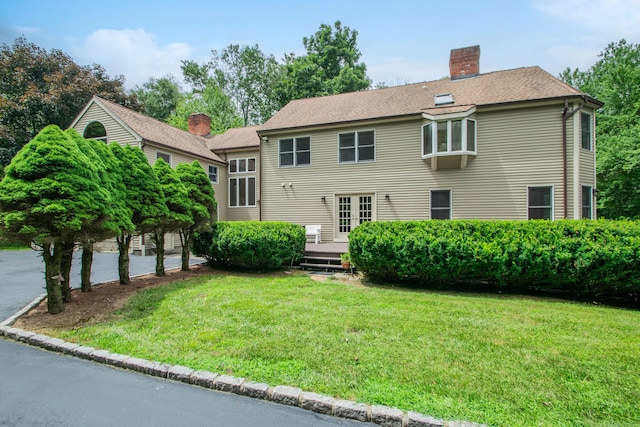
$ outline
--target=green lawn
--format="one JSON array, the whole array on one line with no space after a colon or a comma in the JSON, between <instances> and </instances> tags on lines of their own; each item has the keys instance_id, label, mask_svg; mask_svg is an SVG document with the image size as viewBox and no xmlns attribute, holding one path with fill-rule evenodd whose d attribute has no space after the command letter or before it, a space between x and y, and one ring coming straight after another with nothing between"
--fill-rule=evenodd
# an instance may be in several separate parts
<instances>
[{"instance_id":1,"label":"green lawn","mask_svg":"<svg viewBox=\"0 0 640 427\"><path fill-rule=\"evenodd\" d=\"M9 241L1 237L0 238L0 250L15 250L13 251L22 250L26 250L30 249L30 247L21 243L17 243Z\"/></svg>"},{"instance_id":2,"label":"green lawn","mask_svg":"<svg viewBox=\"0 0 640 427\"><path fill-rule=\"evenodd\" d=\"M342 398L397 407L448 419L458 419L502 426L640 426L640 312L636 311L522 297L431 292L346 284L331 279L322 284L306 276L277 274L260 278L231 273L190 280L140 292L108 323L92 325L71 331L54 331L58 337L120 353L232 375L275 385L284 384Z\"/></svg>"}]
</instances>

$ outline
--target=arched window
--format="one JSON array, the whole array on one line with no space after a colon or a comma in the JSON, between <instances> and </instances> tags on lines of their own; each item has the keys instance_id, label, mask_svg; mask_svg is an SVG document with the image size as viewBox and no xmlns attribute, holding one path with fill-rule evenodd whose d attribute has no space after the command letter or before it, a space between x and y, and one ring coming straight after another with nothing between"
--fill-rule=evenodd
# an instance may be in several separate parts
<instances>
[{"instance_id":1,"label":"arched window","mask_svg":"<svg viewBox=\"0 0 640 427\"><path fill-rule=\"evenodd\" d=\"M105 128L101 123L97 121L93 121L86 126L83 135L84 138L90 139L94 139L102 141L106 143L107 141L107 134Z\"/></svg>"}]
</instances>

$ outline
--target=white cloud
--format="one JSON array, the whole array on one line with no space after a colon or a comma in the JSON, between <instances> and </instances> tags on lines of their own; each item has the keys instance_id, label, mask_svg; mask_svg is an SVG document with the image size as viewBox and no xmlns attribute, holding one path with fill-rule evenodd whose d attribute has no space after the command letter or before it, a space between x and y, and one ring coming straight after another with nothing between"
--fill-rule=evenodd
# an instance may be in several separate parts
<instances>
[{"instance_id":1,"label":"white cloud","mask_svg":"<svg viewBox=\"0 0 640 427\"><path fill-rule=\"evenodd\" d=\"M581 28L617 36L616 40L622 37L633 37L640 36L640 0L534 0L533 6L544 13Z\"/></svg>"},{"instance_id":2,"label":"white cloud","mask_svg":"<svg viewBox=\"0 0 640 427\"><path fill-rule=\"evenodd\" d=\"M180 61L191 58L193 48L185 43L171 43L164 46L159 46L153 34L147 32L143 29L126 29L122 30L104 29L99 29L88 36L83 42L75 44L72 55L77 63L83 64L96 63L102 65L110 76L122 74L126 79L126 87L130 89L145 82L150 76L159 77L169 73L181 78Z\"/></svg>"}]
</instances>

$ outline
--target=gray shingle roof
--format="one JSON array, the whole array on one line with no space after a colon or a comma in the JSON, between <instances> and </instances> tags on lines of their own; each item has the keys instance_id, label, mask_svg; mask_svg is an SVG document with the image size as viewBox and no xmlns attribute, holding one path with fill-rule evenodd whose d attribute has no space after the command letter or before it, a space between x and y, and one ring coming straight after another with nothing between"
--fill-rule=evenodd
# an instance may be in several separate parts
<instances>
[{"instance_id":1,"label":"gray shingle roof","mask_svg":"<svg viewBox=\"0 0 640 427\"><path fill-rule=\"evenodd\" d=\"M585 95L538 67L535 66L482 74L476 77L456 80L444 79L409 85L292 101L265 123L262 127L261 132L312 126L416 115L426 112L433 115L457 111L463 111L475 106L483 106L558 98L579 96ZM434 102L434 96L439 94L452 94L455 103L436 106Z\"/></svg>"},{"instance_id":2,"label":"gray shingle roof","mask_svg":"<svg viewBox=\"0 0 640 427\"><path fill-rule=\"evenodd\" d=\"M103 99L96 96L93 98L102 105L140 136L144 140L148 142L191 154L197 157L221 163L226 163L216 154L209 150L206 138L194 135L142 114L108 100Z\"/></svg>"}]
</instances>

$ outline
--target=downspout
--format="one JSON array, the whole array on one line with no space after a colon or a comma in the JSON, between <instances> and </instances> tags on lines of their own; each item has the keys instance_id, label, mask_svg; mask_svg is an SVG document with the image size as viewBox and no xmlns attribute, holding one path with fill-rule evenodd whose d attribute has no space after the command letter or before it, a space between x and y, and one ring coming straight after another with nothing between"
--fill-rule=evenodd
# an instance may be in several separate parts
<instances>
[{"instance_id":1,"label":"downspout","mask_svg":"<svg viewBox=\"0 0 640 427\"><path fill-rule=\"evenodd\" d=\"M565 98L564 103L564 107L562 111L562 135L563 167L563 212L564 210L563 218L567 220L568 214L568 176L567 153L567 138L566 131L567 129L566 122L586 104L585 98L581 96L581 104L576 108L572 110L569 110L568 99Z\"/></svg>"},{"instance_id":2,"label":"downspout","mask_svg":"<svg viewBox=\"0 0 640 427\"><path fill-rule=\"evenodd\" d=\"M259 143L259 178L258 176L259 182L259 192L258 194L259 198L258 202L259 206L259 221L262 221L262 196L263 192L262 187L262 177L263 173L262 172L263 168L262 151L262 139L260 135L258 133Z\"/></svg>"}]
</instances>

